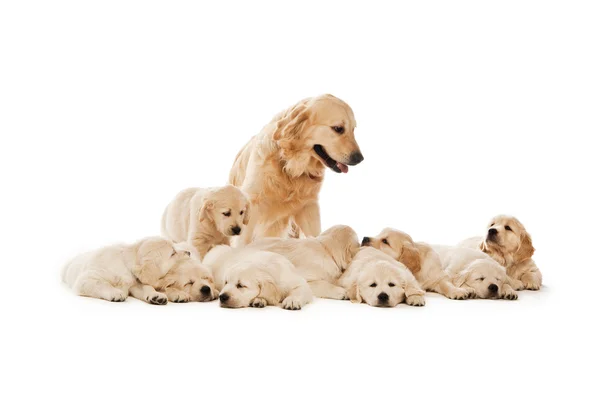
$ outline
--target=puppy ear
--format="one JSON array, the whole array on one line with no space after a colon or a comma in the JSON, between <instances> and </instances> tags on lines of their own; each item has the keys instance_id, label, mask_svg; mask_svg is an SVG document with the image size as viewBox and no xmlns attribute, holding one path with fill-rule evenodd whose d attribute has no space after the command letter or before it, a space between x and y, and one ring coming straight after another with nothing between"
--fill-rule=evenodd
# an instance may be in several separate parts
<instances>
[{"instance_id":1,"label":"puppy ear","mask_svg":"<svg viewBox=\"0 0 600 398\"><path fill-rule=\"evenodd\" d=\"M452 278L452 283L457 287L462 287L466 282L468 278L470 273L470 269L467 269L463 270Z\"/></svg>"},{"instance_id":2,"label":"puppy ear","mask_svg":"<svg viewBox=\"0 0 600 398\"><path fill-rule=\"evenodd\" d=\"M288 110L284 115L277 123L275 132L273 136L274 140L279 141L283 141L283 144L290 142L299 138L302 132L305 127L309 117L309 108L304 101L294 106L289 112Z\"/></svg>"},{"instance_id":3,"label":"puppy ear","mask_svg":"<svg viewBox=\"0 0 600 398\"><path fill-rule=\"evenodd\" d=\"M406 245L403 248L399 261L405 265L406 265L413 274L413 275L421 271L421 255L418 249L414 247Z\"/></svg>"},{"instance_id":4,"label":"puppy ear","mask_svg":"<svg viewBox=\"0 0 600 398\"><path fill-rule=\"evenodd\" d=\"M244 211L243 224L246 225L248 224L250 218L250 214L251 208L250 202L248 202L246 206Z\"/></svg>"},{"instance_id":5,"label":"puppy ear","mask_svg":"<svg viewBox=\"0 0 600 398\"><path fill-rule=\"evenodd\" d=\"M518 249L514 256L514 262L518 264L522 262L531 258L534 253L535 249L532 244L531 236L524 230L521 236L520 244Z\"/></svg>"},{"instance_id":6,"label":"puppy ear","mask_svg":"<svg viewBox=\"0 0 600 398\"><path fill-rule=\"evenodd\" d=\"M161 271L160 262L162 261L160 258L160 253L155 252L151 252L141 258L134 266L132 270L133 275L143 284L147 285L156 286L160 278L164 276Z\"/></svg>"},{"instance_id":7,"label":"puppy ear","mask_svg":"<svg viewBox=\"0 0 600 398\"><path fill-rule=\"evenodd\" d=\"M349 298L352 303L362 303L363 301L361 296L359 290L358 286L356 282L354 282L347 291L348 298Z\"/></svg>"},{"instance_id":8,"label":"puppy ear","mask_svg":"<svg viewBox=\"0 0 600 398\"><path fill-rule=\"evenodd\" d=\"M199 221L202 222L206 220L207 218L212 219L208 211L213 209L215 204L213 200L208 200L208 199L203 201L202 205L199 211Z\"/></svg>"},{"instance_id":9,"label":"puppy ear","mask_svg":"<svg viewBox=\"0 0 600 398\"><path fill-rule=\"evenodd\" d=\"M281 293L272 278L268 278L259 282L259 288L260 290L258 296L263 298L267 301L269 305L277 305L281 302L282 298Z\"/></svg>"}]
</instances>

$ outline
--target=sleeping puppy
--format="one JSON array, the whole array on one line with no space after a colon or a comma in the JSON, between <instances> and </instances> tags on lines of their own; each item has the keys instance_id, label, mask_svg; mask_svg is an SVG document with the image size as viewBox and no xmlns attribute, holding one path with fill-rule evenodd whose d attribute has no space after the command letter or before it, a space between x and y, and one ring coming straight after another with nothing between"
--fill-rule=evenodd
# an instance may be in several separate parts
<instances>
[{"instance_id":1,"label":"sleeping puppy","mask_svg":"<svg viewBox=\"0 0 600 398\"><path fill-rule=\"evenodd\" d=\"M180 192L165 209L162 219L162 234L176 242L188 241L197 251L201 260L211 248L217 245L230 245L230 236L240 235L244 226L249 223L249 202L245 194L237 188L231 185L227 185L223 187L203 189L199 188L189 188Z\"/></svg>"},{"instance_id":2,"label":"sleeping puppy","mask_svg":"<svg viewBox=\"0 0 600 398\"><path fill-rule=\"evenodd\" d=\"M362 246L371 246L387 254L396 260L406 265L411 272L415 276L421 287L427 291L439 293L451 299L466 299L470 297L469 292L465 289L456 286L451 282L450 278L442 268L441 260L436 252L427 244L419 242L415 243L409 235L403 232L390 228L385 228L380 234L375 237L365 237L362 242Z\"/></svg>"},{"instance_id":3,"label":"sleeping puppy","mask_svg":"<svg viewBox=\"0 0 600 398\"><path fill-rule=\"evenodd\" d=\"M443 267L450 277L455 285L468 290L478 298L487 299L503 299L514 300L518 298L517 294L509 284L509 279L504 268L489 256L477 250L467 248L444 246L440 246L436 245L431 247L439 254Z\"/></svg>"},{"instance_id":4,"label":"sleeping puppy","mask_svg":"<svg viewBox=\"0 0 600 398\"><path fill-rule=\"evenodd\" d=\"M542 284L542 275L532 258L535 250L530 236L521 223L514 217L500 215L493 218L489 223L486 238L476 237L460 242L459 246L479 249L490 256L505 267L513 288L517 290L539 290Z\"/></svg>"},{"instance_id":5,"label":"sleeping puppy","mask_svg":"<svg viewBox=\"0 0 600 398\"><path fill-rule=\"evenodd\" d=\"M130 294L134 297L152 304L166 304L168 298L164 293L156 292L152 286L157 286L159 281L163 277L174 267L180 263L188 261L190 253L185 250L178 249L172 241L159 237L150 237L141 240L131 245L121 244L109 246L79 255L66 264L62 272L62 280L79 295L103 299L108 301L119 302L124 301Z\"/></svg>"},{"instance_id":6,"label":"sleeping puppy","mask_svg":"<svg viewBox=\"0 0 600 398\"><path fill-rule=\"evenodd\" d=\"M369 305L381 307L394 307L403 301L412 306L425 306L425 294L412 274L405 266L379 250L369 247L362 247L354 258L350 265L338 280L338 284L346 289L350 300L358 303L365 302Z\"/></svg>"},{"instance_id":7,"label":"sleeping puppy","mask_svg":"<svg viewBox=\"0 0 600 398\"><path fill-rule=\"evenodd\" d=\"M345 289L335 284L338 279L350 263L360 247L357 235L353 229L348 226L338 225L328 229L316 238L294 239L272 238L266 238L258 240L247 246L256 249L278 253L286 257L306 280L310 286L314 295L318 297L342 300L347 298Z\"/></svg>"},{"instance_id":8,"label":"sleeping puppy","mask_svg":"<svg viewBox=\"0 0 600 398\"><path fill-rule=\"evenodd\" d=\"M250 243L254 238L273 237L284 237L290 225L295 225L307 238L319 235L321 231L320 211L318 201L318 195L321 188L326 167L337 173L347 173L348 166L357 165L364 159L354 136L356 123L352 109L343 101L331 95L322 95L316 97L304 99L288 109L278 114L255 136L239 152L230 171L229 182L240 188L249 195L252 205L256 207L256 216L252 218L243 235L244 244Z\"/></svg>"},{"instance_id":9,"label":"sleeping puppy","mask_svg":"<svg viewBox=\"0 0 600 398\"><path fill-rule=\"evenodd\" d=\"M219 298L221 307L233 308L252 307L262 308L268 305L277 306L290 310L299 310L305 305L312 301L312 293L307 283L296 271L291 263L283 256L273 253L247 248L232 249L228 246L218 246L209 252L205 259L205 264L211 268L218 288L221 292Z\"/></svg>"}]
</instances>

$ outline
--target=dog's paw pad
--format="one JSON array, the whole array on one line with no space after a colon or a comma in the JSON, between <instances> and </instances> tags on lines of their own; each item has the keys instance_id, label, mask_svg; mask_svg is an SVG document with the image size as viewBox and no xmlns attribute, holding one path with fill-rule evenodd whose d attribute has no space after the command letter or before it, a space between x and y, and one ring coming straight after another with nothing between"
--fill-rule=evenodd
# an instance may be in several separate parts
<instances>
[{"instance_id":1,"label":"dog's paw pad","mask_svg":"<svg viewBox=\"0 0 600 398\"><path fill-rule=\"evenodd\" d=\"M503 296L504 299L511 300L516 300L518 297L519 296L515 293L508 293Z\"/></svg>"},{"instance_id":2,"label":"dog's paw pad","mask_svg":"<svg viewBox=\"0 0 600 398\"><path fill-rule=\"evenodd\" d=\"M147 300L150 304L161 305L166 305L168 300L166 296L158 294L157 294L147 298Z\"/></svg>"},{"instance_id":3,"label":"dog's paw pad","mask_svg":"<svg viewBox=\"0 0 600 398\"><path fill-rule=\"evenodd\" d=\"M251 306L255 308L264 308L267 304L266 300L264 298L260 298L256 297L258 298L254 298L250 303Z\"/></svg>"}]
</instances>

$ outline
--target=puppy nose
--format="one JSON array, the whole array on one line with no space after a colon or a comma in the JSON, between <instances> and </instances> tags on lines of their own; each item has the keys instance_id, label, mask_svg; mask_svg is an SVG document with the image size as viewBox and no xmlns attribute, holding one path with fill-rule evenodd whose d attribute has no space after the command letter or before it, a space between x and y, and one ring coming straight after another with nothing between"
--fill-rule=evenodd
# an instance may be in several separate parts
<instances>
[{"instance_id":1,"label":"puppy nose","mask_svg":"<svg viewBox=\"0 0 600 398\"><path fill-rule=\"evenodd\" d=\"M236 226L232 228L232 233L235 235L239 235L241 231L241 228L240 227L236 225Z\"/></svg>"},{"instance_id":2,"label":"puppy nose","mask_svg":"<svg viewBox=\"0 0 600 398\"><path fill-rule=\"evenodd\" d=\"M488 290L493 293L496 293L498 290L498 286L495 284L491 284L488 286Z\"/></svg>"},{"instance_id":3,"label":"puppy nose","mask_svg":"<svg viewBox=\"0 0 600 398\"><path fill-rule=\"evenodd\" d=\"M389 298L389 295L387 293L383 292L378 295L378 300L381 302L388 302Z\"/></svg>"},{"instance_id":4,"label":"puppy nose","mask_svg":"<svg viewBox=\"0 0 600 398\"><path fill-rule=\"evenodd\" d=\"M211 290L209 286L205 285L206 286L202 286L202 288L200 290L201 293L206 296L207 294L208 296L211 292Z\"/></svg>"},{"instance_id":5,"label":"puppy nose","mask_svg":"<svg viewBox=\"0 0 600 398\"><path fill-rule=\"evenodd\" d=\"M230 297L229 296L228 294L224 293L220 295L219 294L219 298L220 302L224 303L228 301Z\"/></svg>"},{"instance_id":6,"label":"puppy nose","mask_svg":"<svg viewBox=\"0 0 600 398\"><path fill-rule=\"evenodd\" d=\"M370 238L368 237L364 237L362 241L361 246L365 246L369 244L370 242Z\"/></svg>"},{"instance_id":7,"label":"puppy nose","mask_svg":"<svg viewBox=\"0 0 600 398\"><path fill-rule=\"evenodd\" d=\"M352 153L349 159L349 165L356 165L360 163L365 159L360 151L356 151Z\"/></svg>"},{"instance_id":8,"label":"puppy nose","mask_svg":"<svg viewBox=\"0 0 600 398\"><path fill-rule=\"evenodd\" d=\"M490 236L494 236L497 235L498 230L494 228L490 228L488 231L488 235Z\"/></svg>"}]
</instances>

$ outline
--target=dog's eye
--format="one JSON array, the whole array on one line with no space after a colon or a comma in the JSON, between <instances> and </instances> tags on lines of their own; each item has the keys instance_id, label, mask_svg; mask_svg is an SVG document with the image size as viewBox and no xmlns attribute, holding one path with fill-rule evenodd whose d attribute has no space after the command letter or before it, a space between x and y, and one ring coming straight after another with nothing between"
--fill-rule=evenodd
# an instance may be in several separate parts
<instances>
[{"instance_id":1,"label":"dog's eye","mask_svg":"<svg viewBox=\"0 0 600 398\"><path fill-rule=\"evenodd\" d=\"M377 285L377 283L372 283L370 286L370 287L375 288Z\"/></svg>"},{"instance_id":2,"label":"dog's eye","mask_svg":"<svg viewBox=\"0 0 600 398\"><path fill-rule=\"evenodd\" d=\"M171 257L175 256L176 252L176 250L173 250L172 254L171 252Z\"/></svg>"},{"instance_id":3,"label":"dog's eye","mask_svg":"<svg viewBox=\"0 0 600 398\"><path fill-rule=\"evenodd\" d=\"M382 243L389 245L389 243L387 239L382 239Z\"/></svg>"},{"instance_id":4,"label":"dog's eye","mask_svg":"<svg viewBox=\"0 0 600 398\"><path fill-rule=\"evenodd\" d=\"M389 285L388 283L389 287L393 287L397 286L393 283L389 283Z\"/></svg>"},{"instance_id":5,"label":"dog's eye","mask_svg":"<svg viewBox=\"0 0 600 398\"><path fill-rule=\"evenodd\" d=\"M477 278L477 281L484 281L485 278L483 277L479 277L481 278Z\"/></svg>"},{"instance_id":6,"label":"dog's eye","mask_svg":"<svg viewBox=\"0 0 600 398\"><path fill-rule=\"evenodd\" d=\"M229 217L231 215L231 211L226 211L228 212L223 212L222 214L227 217Z\"/></svg>"},{"instance_id":7,"label":"dog's eye","mask_svg":"<svg viewBox=\"0 0 600 398\"><path fill-rule=\"evenodd\" d=\"M193 285L194 283L194 281L190 280L189 282L184 285L185 286Z\"/></svg>"},{"instance_id":8,"label":"dog's eye","mask_svg":"<svg viewBox=\"0 0 600 398\"><path fill-rule=\"evenodd\" d=\"M239 283L235 286L237 287L235 288L242 289L245 287L240 283Z\"/></svg>"},{"instance_id":9,"label":"dog's eye","mask_svg":"<svg viewBox=\"0 0 600 398\"><path fill-rule=\"evenodd\" d=\"M343 134L345 130L343 126L332 126L331 128L338 134Z\"/></svg>"},{"instance_id":10,"label":"dog's eye","mask_svg":"<svg viewBox=\"0 0 600 398\"><path fill-rule=\"evenodd\" d=\"M240 215L243 215L244 211L242 211L244 210L240 211Z\"/></svg>"},{"instance_id":11,"label":"dog's eye","mask_svg":"<svg viewBox=\"0 0 600 398\"><path fill-rule=\"evenodd\" d=\"M512 231L511 227L507 225L506 227L505 225L505 230L510 231Z\"/></svg>"}]
</instances>

